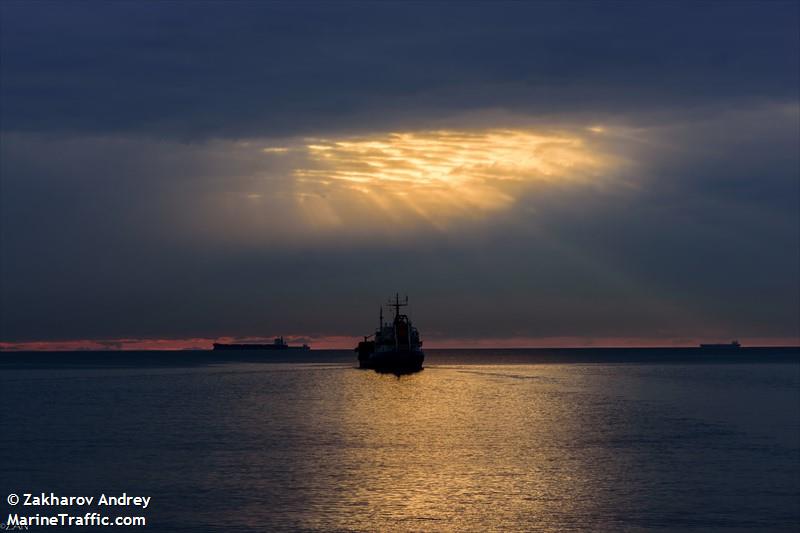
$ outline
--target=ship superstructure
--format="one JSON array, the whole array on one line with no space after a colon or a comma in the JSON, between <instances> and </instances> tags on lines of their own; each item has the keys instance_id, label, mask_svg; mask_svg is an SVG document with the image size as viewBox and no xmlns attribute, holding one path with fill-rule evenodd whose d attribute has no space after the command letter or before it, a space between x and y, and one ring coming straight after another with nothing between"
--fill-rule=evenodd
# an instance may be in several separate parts
<instances>
[{"instance_id":1,"label":"ship superstructure","mask_svg":"<svg viewBox=\"0 0 800 533\"><path fill-rule=\"evenodd\" d=\"M402 302L396 293L394 300L387 304L394 308L394 318L390 321L384 321L382 306L379 313L379 326L373 335L367 336L358 345L355 350L358 354L359 367L391 372L411 372L421 370L424 359L424 355L418 330L412 324L407 315L400 312L402 307L408 306L408 296Z\"/></svg>"}]
</instances>

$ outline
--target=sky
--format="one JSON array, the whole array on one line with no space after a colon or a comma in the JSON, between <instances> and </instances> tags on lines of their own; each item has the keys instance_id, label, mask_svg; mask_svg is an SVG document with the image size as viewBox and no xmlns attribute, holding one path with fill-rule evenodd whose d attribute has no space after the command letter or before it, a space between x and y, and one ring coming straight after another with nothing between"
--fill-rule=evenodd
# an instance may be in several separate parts
<instances>
[{"instance_id":1,"label":"sky","mask_svg":"<svg viewBox=\"0 0 800 533\"><path fill-rule=\"evenodd\" d=\"M0 349L203 348L216 339L257 340L279 335L317 347L349 347L376 327L379 306L396 292L410 296L409 313L428 347L680 345L737 339L750 344L800 344L800 13L797 2L444 2L440 3L262 2L5 2L0 3Z\"/></svg>"}]
</instances>

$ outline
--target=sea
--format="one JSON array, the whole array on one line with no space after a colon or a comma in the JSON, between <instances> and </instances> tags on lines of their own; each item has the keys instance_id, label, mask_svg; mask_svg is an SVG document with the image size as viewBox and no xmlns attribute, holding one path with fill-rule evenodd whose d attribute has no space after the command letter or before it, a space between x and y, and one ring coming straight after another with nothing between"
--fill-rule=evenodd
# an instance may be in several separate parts
<instances>
[{"instance_id":1,"label":"sea","mask_svg":"<svg viewBox=\"0 0 800 533\"><path fill-rule=\"evenodd\" d=\"M603 531L794 532L800 528L800 349L745 348L727 353L709 353L694 349L428 350L423 371L399 376L357 369L353 351L280 352L126 352L0 353L1 423L0 434L0 522L5 530L16 516L144 517L146 525L112 528L124 531L545 531ZM123 505L97 505L99 497L150 497L147 508L126 498ZM93 496L92 505L52 505L62 497ZM96 531L103 528L31 526L30 530ZM23 505L26 499L44 495L47 505Z\"/></svg>"}]
</instances>

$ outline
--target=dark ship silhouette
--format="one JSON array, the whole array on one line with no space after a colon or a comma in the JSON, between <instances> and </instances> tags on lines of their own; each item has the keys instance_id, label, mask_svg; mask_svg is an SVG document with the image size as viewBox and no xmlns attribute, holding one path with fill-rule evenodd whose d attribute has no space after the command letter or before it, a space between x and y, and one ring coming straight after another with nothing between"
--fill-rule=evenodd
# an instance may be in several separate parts
<instances>
[{"instance_id":1,"label":"dark ship silhouette","mask_svg":"<svg viewBox=\"0 0 800 533\"><path fill-rule=\"evenodd\" d=\"M239 344L233 344L213 343L213 350L310 350L309 346L305 344L301 346L289 346L281 336L274 339L273 344L259 344L255 343Z\"/></svg>"},{"instance_id":2,"label":"dark ship silhouette","mask_svg":"<svg viewBox=\"0 0 800 533\"><path fill-rule=\"evenodd\" d=\"M401 302L397 293L393 302L389 303L395 311L393 322L384 322L382 306L379 315L379 327L373 335L365 336L355 349L358 354L359 367L383 372L399 374L420 371L424 360L424 354L421 349L422 343L420 339L418 330L413 326L407 315L400 313L400 308L408 305L408 296Z\"/></svg>"},{"instance_id":3,"label":"dark ship silhouette","mask_svg":"<svg viewBox=\"0 0 800 533\"><path fill-rule=\"evenodd\" d=\"M727 343L716 344L712 343L706 344L701 344L698 346L702 349L707 350L723 351L721 350L737 350L741 348L741 344L735 340L733 342Z\"/></svg>"}]
</instances>

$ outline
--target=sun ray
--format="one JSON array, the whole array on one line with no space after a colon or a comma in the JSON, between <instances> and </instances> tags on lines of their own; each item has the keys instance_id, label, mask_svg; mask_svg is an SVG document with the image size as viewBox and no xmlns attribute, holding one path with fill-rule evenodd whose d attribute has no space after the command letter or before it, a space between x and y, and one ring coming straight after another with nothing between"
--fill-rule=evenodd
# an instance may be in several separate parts
<instances>
[{"instance_id":1,"label":"sun ray","mask_svg":"<svg viewBox=\"0 0 800 533\"><path fill-rule=\"evenodd\" d=\"M325 201L329 220L335 220L337 226L350 217L347 211L371 209L384 216L393 210L440 227L460 218L481 216L511 207L523 191L555 182L578 184L607 177L609 168L619 163L615 158L598 150L577 133L546 133L523 129L497 129L479 130L437 130L381 133L370 136L343 138L310 138L305 140L306 164L293 170L296 186L301 193L309 191L323 183L332 193ZM319 209L319 202L302 202L301 207ZM312 213L312 217L319 225L320 213Z\"/></svg>"}]
</instances>

